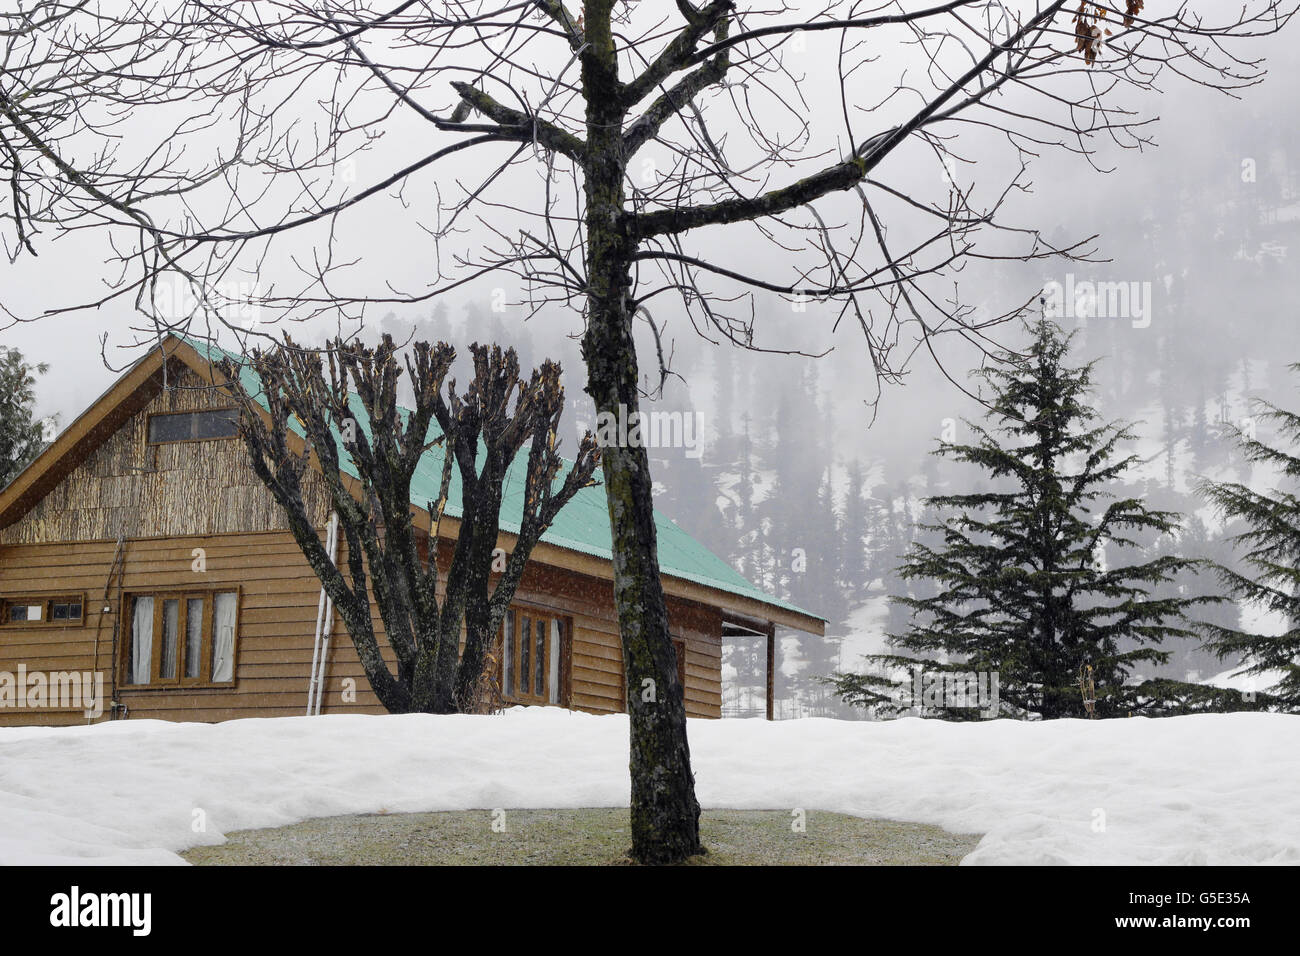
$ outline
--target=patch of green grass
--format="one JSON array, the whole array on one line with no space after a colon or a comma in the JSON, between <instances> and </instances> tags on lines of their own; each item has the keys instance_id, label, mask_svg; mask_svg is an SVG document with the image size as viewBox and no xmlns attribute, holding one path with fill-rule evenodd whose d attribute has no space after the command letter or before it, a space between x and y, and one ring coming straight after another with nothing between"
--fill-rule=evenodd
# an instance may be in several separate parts
<instances>
[{"instance_id":1,"label":"patch of green grass","mask_svg":"<svg viewBox=\"0 0 1300 956\"><path fill-rule=\"evenodd\" d=\"M630 840L627 809L602 809L477 811L355 815L315 819L286 827L232 832L226 844L194 848L180 855L197 865L626 865ZM704 810L701 819L701 837L710 853L692 859L691 865L954 865L974 848L979 837L949 833L939 827L885 820L872 820L834 813L807 811L801 833L793 825L796 821L789 811Z\"/></svg>"}]
</instances>

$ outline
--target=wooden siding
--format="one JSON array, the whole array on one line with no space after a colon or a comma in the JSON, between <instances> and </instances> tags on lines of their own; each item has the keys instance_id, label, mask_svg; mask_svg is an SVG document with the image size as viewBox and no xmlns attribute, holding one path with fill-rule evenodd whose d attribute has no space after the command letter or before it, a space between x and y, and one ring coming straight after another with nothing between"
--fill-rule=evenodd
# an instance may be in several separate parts
<instances>
[{"instance_id":1,"label":"wooden siding","mask_svg":"<svg viewBox=\"0 0 1300 956\"><path fill-rule=\"evenodd\" d=\"M250 717L302 715L305 711L319 585L288 532L144 539L127 541L120 594L175 590L240 588L236 686L219 688L149 689L118 686L113 672L115 623L125 619L117 581L103 598L116 546L110 541L0 547L0 595L86 593L86 607L80 625L0 624L0 672L15 672L21 663L31 671L101 671L107 692L126 706L128 718L211 721ZM623 711L621 651L609 583L534 564L526 571L515 603L552 611L572 620L571 707L600 713ZM687 714L696 717L721 717L721 611L669 599L673 634L687 641ZM322 709L326 713L383 713L365 678L351 640L335 615ZM0 724L82 723L80 712L0 708ZM205 549L206 571L193 570L193 548ZM393 661L375 611L376 628L387 659ZM118 672L121 668L121 638L118 634ZM345 700L351 688L356 700Z\"/></svg>"},{"instance_id":2,"label":"wooden siding","mask_svg":"<svg viewBox=\"0 0 1300 956\"><path fill-rule=\"evenodd\" d=\"M248 465L246 447L238 438L149 445L146 440L150 414L227 407L232 404L228 395L205 384L197 373L183 365L174 369L172 383L109 437L16 523L0 531L0 544L30 544L46 542L115 539L120 534L133 538L278 530L287 528L283 513ZM310 512L323 523L327 512L327 494L316 472L309 471L303 481Z\"/></svg>"},{"instance_id":3,"label":"wooden siding","mask_svg":"<svg viewBox=\"0 0 1300 956\"><path fill-rule=\"evenodd\" d=\"M286 528L282 512L251 471L242 442L229 439L149 445L146 440L150 414L228 406L231 402L186 366L171 373L172 388L159 389L17 521L0 532L0 598L85 593L85 610L80 624L0 624L0 671L102 671L106 695L123 703L128 718L211 721L250 717L302 715L305 711L320 586ZM155 689L119 686L125 598L133 593L239 588L235 686ZM571 620L570 707L601 713L624 710L621 648L610 580L534 562L526 569L515 604L548 610ZM687 712L694 717L721 717L721 610L669 595L671 632L687 644ZM348 634L335 614L322 708L325 713L381 713ZM0 725L85 722L81 712L0 708ZM311 505L323 529L328 511L321 479L310 471L305 480ZM119 534L125 535L122 573L106 594ZM380 643L393 664L376 608L372 613ZM202 549L204 569L195 571L195 549ZM111 719L107 700L102 720Z\"/></svg>"},{"instance_id":4,"label":"wooden siding","mask_svg":"<svg viewBox=\"0 0 1300 956\"><path fill-rule=\"evenodd\" d=\"M622 653L611 582L534 564L527 568L516 595L516 601L569 616L573 621L572 636L571 707L596 712L624 711ZM721 717L721 610L669 598L670 632L686 641L687 653L686 701L688 717Z\"/></svg>"}]
</instances>

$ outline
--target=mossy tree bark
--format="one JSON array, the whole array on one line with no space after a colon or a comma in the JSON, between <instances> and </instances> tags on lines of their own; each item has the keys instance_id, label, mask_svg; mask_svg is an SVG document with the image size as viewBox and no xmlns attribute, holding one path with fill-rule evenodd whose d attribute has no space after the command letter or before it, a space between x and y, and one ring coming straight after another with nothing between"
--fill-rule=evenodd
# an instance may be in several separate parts
<instances>
[{"instance_id":1,"label":"mossy tree bark","mask_svg":"<svg viewBox=\"0 0 1300 956\"><path fill-rule=\"evenodd\" d=\"M602 463L612 535L614 589L624 655L627 709L630 717L631 823L633 857L643 863L673 863L703 851L699 836L699 805L695 795L687 736L683 689L678 680L658 562L651 479L646 447L638 445L602 448ZM625 211L623 122L625 118L610 20L610 1L586 4L586 46L582 66L586 98L587 140L585 179L588 284L586 327L582 345L590 393L599 414L634 418L639 409L637 360L632 331L631 264L635 243L632 216Z\"/></svg>"}]
</instances>

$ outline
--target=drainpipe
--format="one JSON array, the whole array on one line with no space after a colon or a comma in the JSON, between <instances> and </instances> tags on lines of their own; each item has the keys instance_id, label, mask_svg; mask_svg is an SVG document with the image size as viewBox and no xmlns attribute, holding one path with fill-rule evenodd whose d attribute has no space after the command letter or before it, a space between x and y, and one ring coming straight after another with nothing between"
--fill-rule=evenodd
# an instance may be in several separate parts
<instances>
[{"instance_id":1,"label":"drainpipe","mask_svg":"<svg viewBox=\"0 0 1300 956\"><path fill-rule=\"evenodd\" d=\"M315 690L315 706L314 711L318 716L321 712L321 704L325 679L325 672L330 644L333 618L333 603L332 598L327 596L321 646L321 656L318 677Z\"/></svg>"},{"instance_id":2,"label":"drainpipe","mask_svg":"<svg viewBox=\"0 0 1300 956\"><path fill-rule=\"evenodd\" d=\"M321 687L323 681L324 667L329 644L329 633L332 629L333 602L322 585L318 603L306 715L319 714ZM331 562L335 561L338 539L338 524L337 513L332 512L327 532L326 549Z\"/></svg>"}]
</instances>

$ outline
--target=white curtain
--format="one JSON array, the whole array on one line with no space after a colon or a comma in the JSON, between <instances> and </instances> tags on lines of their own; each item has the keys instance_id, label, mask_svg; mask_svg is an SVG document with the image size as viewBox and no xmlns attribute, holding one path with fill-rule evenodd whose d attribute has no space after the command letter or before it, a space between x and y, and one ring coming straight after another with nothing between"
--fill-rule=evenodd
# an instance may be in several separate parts
<instances>
[{"instance_id":1,"label":"white curtain","mask_svg":"<svg viewBox=\"0 0 1300 956\"><path fill-rule=\"evenodd\" d=\"M149 684L151 673L154 609L154 599L150 597L135 597L133 604L132 633L132 652L129 678L132 684Z\"/></svg>"},{"instance_id":2,"label":"white curtain","mask_svg":"<svg viewBox=\"0 0 1300 956\"><path fill-rule=\"evenodd\" d=\"M201 657L205 601L201 598L191 598L187 600L185 654L185 678L197 678L201 676Z\"/></svg>"},{"instance_id":3,"label":"white curtain","mask_svg":"<svg viewBox=\"0 0 1300 956\"><path fill-rule=\"evenodd\" d=\"M558 619L552 619L549 646L549 659L548 701L552 704L559 704L560 655L562 635L562 627Z\"/></svg>"},{"instance_id":4,"label":"white curtain","mask_svg":"<svg viewBox=\"0 0 1300 956\"><path fill-rule=\"evenodd\" d=\"M513 611L507 611L503 644L503 673L502 692L507 698L514 695L514 677L512 653L515 637L515 620Z\"/></svg>"},{"instance_id":5,"label":"white curtain","mask_svg":"<svg viewBox=\"0 0 1300 956\"><path fill-rule=\"evenodd\" d=\"M176 670L179 638L179 600L170 599L163 602L161 645L160 664L160 678L172 679L178 675Z\"/></svg>"},{"instance_id":6,"label":"white curtain","mask_svg":"<svg viewBox=\"0 0 1300 956\"><path fill-rule=\"evenodd\" d=\"M233 652L235 637L236 611L236 592L222 592L214 595L213 646L213 659L211 679L214 683L233 680Z\"/></svg>"}]
</instances>

